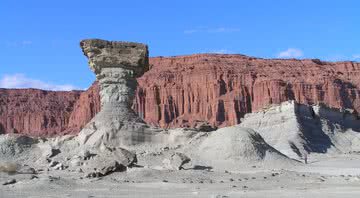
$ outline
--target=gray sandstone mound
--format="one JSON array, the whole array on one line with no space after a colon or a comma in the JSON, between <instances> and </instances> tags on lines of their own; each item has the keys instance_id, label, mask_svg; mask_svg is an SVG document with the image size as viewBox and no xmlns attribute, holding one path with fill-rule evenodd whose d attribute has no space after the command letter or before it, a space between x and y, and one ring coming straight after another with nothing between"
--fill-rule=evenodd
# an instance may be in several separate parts
<instances>
[{"instance_id":1,"label":"gray sandstone mound","mask_svg":"<svg viewBox=\"0 0 360 198\"><path fill-rule=\"evenodd\" d=\"M304 154L309 153L315 153L328 154L342 152L360 152L360 119L350 110L345 110L341 111L329 108L322 105L301 105L293 101L289 101L278 105L270 107L262 111L245 115L240 126L251 128L259 132L266 141L272 146L281 152L290 157L299 159L304 158Z\"/></svg>"},{"instance_id":2,"label":"gray sandstone mound","mask_svg":"<svg viewBox=\"0 0 360 198\"><path fill-rule=\"evenodd\" d=\"M239 166L244 166L257 164L272 165L279 166L293 164L297 164L297 162L289 158L278 151L265 142L261 135L251 129L237 126L232 126L219 129L217 131L213 132L199 145L198 152L199 158L206 162L207 165L211 165L215 168L229 167L235 169L239 168Z\"/></svg>"},{"instance_id":3,"label":"gray sandstone mound","mask_svg":"<svg viewBox=\"0 0 360 198\"><path fill-rule=\"evenodd\" d=\"M138 43L124 42L114 42L96 39L90 40L83 40L80 44L85 56L89 59L89 64L96 77L100 84L101 110L85 127L79 134L78 139L81 145L85 145L91 147L98 147L102 144L115 146L124 145L131 145L145 141L144 133L149 128L145 123L131 108L137 85L136 78L140 76L149 69L148 58L148 49L146 45Z\"/></svg>"}]
</instances>

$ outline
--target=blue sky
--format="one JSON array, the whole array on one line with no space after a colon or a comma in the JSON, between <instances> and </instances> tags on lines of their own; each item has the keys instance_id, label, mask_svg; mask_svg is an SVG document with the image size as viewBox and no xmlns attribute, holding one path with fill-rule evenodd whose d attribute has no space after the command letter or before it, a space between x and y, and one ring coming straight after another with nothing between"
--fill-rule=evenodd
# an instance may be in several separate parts
<instances>
[{"instance_id":1,"label":"blue sky","mask_svg":"<svg viewBox=\"0 0 360 198\"><path fill-rule=\"evenodd\" d=\"M118 40L142 42L149 44L150 56L167 56L200 53L239 53L258 57L273 58L279 57L284 58L317 58L334 61L341 60L360 60L360 16L359 12L360 1L352 0L333 1L327 0L291 0L251 0L193 1L183 0L179 1L111 0L86 0L63 0L59 1L43 0L0 0L0 7L1 29L0 34L0 87L32 87L55 90L84 89L90 86L95 77L88 68L86 59L79 48L79 40L86 38L99 38L111 40Z\"/></svg>"}]
</instances>

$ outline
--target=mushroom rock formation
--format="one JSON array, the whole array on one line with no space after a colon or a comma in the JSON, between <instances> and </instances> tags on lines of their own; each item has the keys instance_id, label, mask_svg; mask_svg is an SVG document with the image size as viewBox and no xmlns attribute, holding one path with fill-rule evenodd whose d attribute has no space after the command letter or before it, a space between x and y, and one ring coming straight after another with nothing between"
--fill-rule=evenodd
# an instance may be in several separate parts
<instances>
[{"instance_id":1,"label":"mushroom rock formation","mask_svg":"<svg viewBox=\"0 0 360 198\"><path fill-rule=\"evenodd\" d=\"M148 46L143 44L128 42L114 42L96 39L82 40L80 45L86 57L88 58L90 67L96 75L100 88L101 111L88 123L80 133L78 137L79 143L93 147L97 147L103 144L116 146L134 144L143 141L143 137L142 133L148 127L142 119L131 108L135 95L137 84L136 78L141 76L149 68L148 59Z\"/></svg>"}]
</instances>

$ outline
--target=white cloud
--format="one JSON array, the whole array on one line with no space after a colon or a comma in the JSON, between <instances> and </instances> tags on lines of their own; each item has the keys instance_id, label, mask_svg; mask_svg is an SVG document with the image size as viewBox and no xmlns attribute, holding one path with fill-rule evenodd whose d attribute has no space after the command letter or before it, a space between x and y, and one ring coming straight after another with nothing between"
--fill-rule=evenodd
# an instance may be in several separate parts
<instances>
[{"instance_id":1,"label":"white cloud","mask_svg":"<svg viewBox=\"0 0 360 198\"><path fill-rule=\"evenodd\" d=\"M224 33L237 32L241 30L238 28L232 28L224 27L212 28L202 27L198 27L198 28L186 30L183 32L186 34L201 33L199 32L208 33Z\"/></svg>"},{"instance_id":2,"label":"white cloud","mask_svg":"<svg viewBox=\"0 0 360 198\"><path fill-rule=\"evenodd\" d=\"M353 54L353 59L360 59L360 54L355 54L354 56Z\"/></svg>"},{"instance_id":3,"label":"white cloud","mask_svg":"<svg viewBox=\"0 0 360 198\"><path fill-rule=\"evenodd\" d=\"M293 48L289 48L285 51L283 51L279 53L277 57L280 58L299 58L303 56L303 51L299 49Z\"/></svg>"},{"instance_id":4,"label":"white cloud","mask_svg":"<svg viewBox=\"0 0 360 198\"><path fill-rule=\"evenodd\" d=\"M23 74L15 74L13 75L4 75L0 80L0 87L3 88L33 88L47 90L60 91L64 91L79 90L79 89L72 85L66 85L68 84L62 85L57 85L49 83L43 82L44 81L28 78Z\"/></svg>"},{"instance_id":5,"label":"white cloud","mask_svg":"<svg viewBox=\"0 0 360 198\"><path fill-rule=\"evenodd\" d=\"M234 53L232 51L225 49L221 49L217 50L213 50L208 53L224 54L229 54Z\"/></svg>"}]
</instances>

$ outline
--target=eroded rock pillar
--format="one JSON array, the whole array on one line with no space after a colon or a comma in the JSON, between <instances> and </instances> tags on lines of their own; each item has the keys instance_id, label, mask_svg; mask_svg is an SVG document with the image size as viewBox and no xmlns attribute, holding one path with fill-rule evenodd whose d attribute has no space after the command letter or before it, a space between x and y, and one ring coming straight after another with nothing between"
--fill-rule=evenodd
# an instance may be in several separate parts
<instances>
[{"instance_id":1,"label":"eroded rock pillar","mask_svg":"<svg viewBox=\"0 0 360 198\"><path fill-rule=\"evenodd\" d=\"M121 140L130 139L134 139L134 137L122 137L126 134L120 131L131 131L138 132L142 130L144 122L131 108L135 95L137 84L136 78L141 76L149 68L148 59L148 46L140 43L126 42L117 42L94 39L81 41L80 45L84 54L88 58L89 66L95 74L100 86L101 110L85 128L80 132L79 136L80 142L84 144L97 145L101 143L107 143Z\"/></svg>"}]
</instances>

